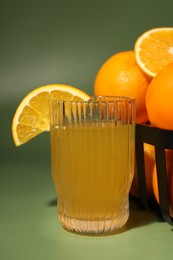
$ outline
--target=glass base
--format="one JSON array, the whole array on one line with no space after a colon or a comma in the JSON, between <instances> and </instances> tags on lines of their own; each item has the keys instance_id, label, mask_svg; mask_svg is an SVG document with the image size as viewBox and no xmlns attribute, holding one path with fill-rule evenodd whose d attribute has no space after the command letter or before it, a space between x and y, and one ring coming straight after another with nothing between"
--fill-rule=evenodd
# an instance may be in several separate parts
<instances>
[{"instance_id":1,"label":"glass base","mask_svg":"<svg viewBox=\"0 0 173 260\"><path fill-rule=\"evenodd\" d=\"M85 234L98 234L109 233L120 228L125 225L129 217L129 211L126 211L124 214L118 217L109 219L99 220L98 221L94 220L81 220L67 217L59 213L58 216L58 218L62 226L67 230L74 232Z\"/></svg>"}]
</instances>

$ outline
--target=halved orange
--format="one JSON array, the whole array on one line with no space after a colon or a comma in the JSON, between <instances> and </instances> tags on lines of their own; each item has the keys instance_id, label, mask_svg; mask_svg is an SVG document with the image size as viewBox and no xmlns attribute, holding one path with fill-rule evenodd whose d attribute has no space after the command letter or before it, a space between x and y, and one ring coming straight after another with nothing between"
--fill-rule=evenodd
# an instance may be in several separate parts
<instances>
[{"instance_id":1,"label":"halved orange","mask_svg":"<svg viewBox=\"0 0 173 260\"><path fill-rule=\"evenodd\" d=\"M81 90L76 88L69 85L61 84L51 84L37 88L29 93L21 102L18 107L14 115L12 123L12 134L15 145L19 146L27 142L31 139L43 132L50 130L49 107L49 100L51 96L58 100L87 100L91 97L88 94Z\"/></svg>"},{"instance_id":2,"label":"halved orange","mask_svg":"<svg viewBox=\"0 0 173 260\"><path fill-rule=\"evenodd\" d=\"M152 77L153 77L164 67L168 64L172 62L173 62L173 27L162 27L160 28L155 28L147 31L140 36L139 37L136 42L134 48L136 61L139 67L148 75Z\"/></svg>"}]
</instances>

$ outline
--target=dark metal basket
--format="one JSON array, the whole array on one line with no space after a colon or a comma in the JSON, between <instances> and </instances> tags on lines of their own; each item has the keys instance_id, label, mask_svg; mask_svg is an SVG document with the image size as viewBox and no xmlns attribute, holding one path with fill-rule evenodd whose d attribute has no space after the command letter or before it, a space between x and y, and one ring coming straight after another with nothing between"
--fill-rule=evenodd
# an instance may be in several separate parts
<instances>
[{"instance_id":1,"label":"dark metal basket","mask_svg":"<svg viewBox=\"0 0 173 260\"><path fill-rule=\"evenodd\" d=\"M166 166L165 149L173 149L173 131L168 130L164 130L149 126L150 125L142 125L136 124L136 158L137 170L138 180L139 194L140 202L145 209L150 211L161 218L168 223L173 226L173 219L170 215L169 210L169 201L168 190L166 170ZM158 182L159 200L159 205L155 202L151 201L147 198L146 185L145 173L144 158L144 148L143 143L147 143L152 145L155 147L155 151L156 165Z\"/></svg>"}]
</instances>

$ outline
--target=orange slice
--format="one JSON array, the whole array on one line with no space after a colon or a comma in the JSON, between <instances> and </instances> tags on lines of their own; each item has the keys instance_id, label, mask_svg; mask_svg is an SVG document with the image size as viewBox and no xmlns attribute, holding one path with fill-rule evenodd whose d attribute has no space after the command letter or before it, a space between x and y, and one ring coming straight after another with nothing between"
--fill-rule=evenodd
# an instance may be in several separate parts
<instances>
[{"instance_id":1,"label":"orange slice","mask_svg":"<svg viewBox=\"0 0 173 260\"><path fill-rule=\"evenodd\" d=\"M51 96L58 100L87 100L91 97L81 90L71 86L63 84L52 84L37 88L29 93L21 102L18 107L14 115L12 123L12 134L15 145L19 146L27 142L31 139L43 132L50 130L49 109L49 100Z\"/></svg>"},{"instance_id":2,"label":"orange slice","mask_svg":"<svg viewBox=\"0 0 173 260\"><path fill-rule=\"evenodd\" d=\"M136 61L139 67L148 75L152 77L153 77L164 67L168 64L172 62L173 62L173 27L164 27L162 28L155 28L148 31L147 31L140 36L137 40L134 48Z\"/></svg>"}]
</instances>

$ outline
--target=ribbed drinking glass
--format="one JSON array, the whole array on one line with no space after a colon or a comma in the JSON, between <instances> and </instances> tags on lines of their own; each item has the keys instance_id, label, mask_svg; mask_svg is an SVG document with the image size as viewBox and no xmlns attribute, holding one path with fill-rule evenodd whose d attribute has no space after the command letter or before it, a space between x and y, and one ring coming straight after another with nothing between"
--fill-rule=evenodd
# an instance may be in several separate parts
<instances>
[{"instance_id":1,"label":"ribbed drinking glass","mask_svg":"<svg viewBox=\"0 0 173 260\"><path fill-rule=\"evenodd\" d=\"M52 176L57 191L58 211L58 218L62 226L68 230L81 233L107 233L124 226L128 219L129 215L129 192L131 185L134 172L135 122L135 99L127 97L99 97L95 96L88 101L59 101L52 99L50 103L51 133L51 146Z\"/></svg>"}]
</instances>

